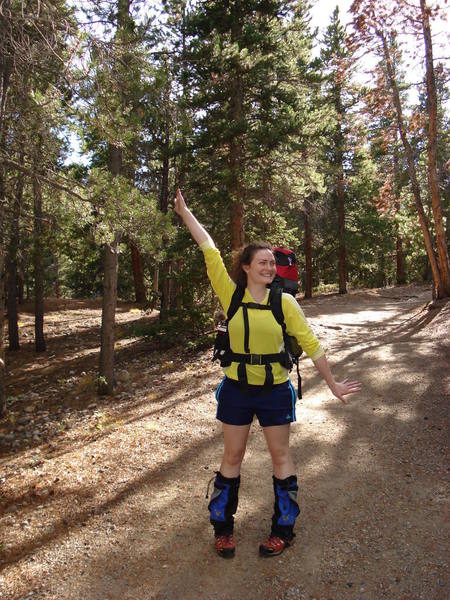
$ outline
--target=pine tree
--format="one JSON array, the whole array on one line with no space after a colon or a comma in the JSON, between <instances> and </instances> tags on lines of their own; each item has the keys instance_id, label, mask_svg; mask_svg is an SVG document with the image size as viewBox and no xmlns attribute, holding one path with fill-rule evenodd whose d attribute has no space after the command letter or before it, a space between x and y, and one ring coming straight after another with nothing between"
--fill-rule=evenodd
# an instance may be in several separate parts
<instances>
[{"instance_id":1,"label":"pine tree","mask_svg":"<svg viewBox=\"0 0 450 600\"><path fill-rule=\"evenodd\" d=\"M384 1L362 0L354 0L351 9L355 17L356 32L354 40L357 45L369 47L384 58L386 71L392 97L392 103L396 116L398 130L406 155L411 186L428 257L432 270L434 285L434 293L437 298L449 296L450 292L450 276L447 251L442 248L444 241L444 231L439 199L435 193L433 203L434 229L438 246L438 258L436 259L430 223L425 210L418 174L416 159L411 141L408 120L401 99L398 81L396 77L389 40L401 31L416 35L420 26L425 40L425 55L429 81L428 94L435 92L430 71L430 61L433 62L429 44L431 40L427 35L427 19L430 12L424 3L418 8L402 0L390 3ZM429 128L429 144L435 145L433 124L431 132ZM428 162L433 170L434 150L428 156ZM434 106L433 97L427 97L427 102Z\"/></svg>"},{"instance_id":2,"label":"pine tree","mask_svg":"<svg viewBox=\"0 0 450 600\"><path fill-rule=\"evenodd\" d=\"M400 223L401 215L404 211L400 194L407 183L407 170L404 152L398 138L398 133L395 110L393 110L384 59L373 68L375 87L365 89L364 99L367 106L366 115L370 132L369 138L372 146L372 155L378 166L378 176L380 180L380 189L374 200L378 210L386 218L391 218L393 223L395 235L396 274L396 284L406 284L406 267L404 253L404 242L400 229ZM404 77L401 53L395 37L390 42L393 67L398 81L402 81ZM402 97L402 102L406 102L406 98Z\"/></svg>"},{"instance_id":3,"label":"pine tree","mask_svg":"<svg viewBox=\"0 0 450 600\"><path fill-rule=\"evenodd\" d=\"M285 33L284 21L291 17L291 2L241 2L236 0L229 3L213 1L202 3L194 13L189 16L189 53L191 86L196 92L191 101L197 112L196 143L199 148L199 156L208 161L208 174L215 190L214 195L229 212L231 249L238 249L245 241L245 213L259 183L254 177L269 154L283 143L295 120L289 109L294 99L286 85L286 59L279 60ZM270 173L266 172L260 179L261 187L267 189Z\"/></svg>"},{"instance_id":4,"label":"pine tree","mask_svg":"<svg viewBox=\"0 0 450 600\"><path fill-rule=\"evenodd\" d=\"M347 291L347 256L345 227L346 215L346 205L348 198L349 172L351 168L355 139L351 140L351 135L355 133L356 129L353 107L356 103L356 91L351 82L354 59L347 43L347 36L339 18L339 9L336 7L324 36L321 57L324 68L324 90L326 98L333 111L334 123L328 149L332 178L331 184L333 191L333 198L337 213L338 231L338 263L339 293L344 295Z\"/></svg>"}]
</instances>

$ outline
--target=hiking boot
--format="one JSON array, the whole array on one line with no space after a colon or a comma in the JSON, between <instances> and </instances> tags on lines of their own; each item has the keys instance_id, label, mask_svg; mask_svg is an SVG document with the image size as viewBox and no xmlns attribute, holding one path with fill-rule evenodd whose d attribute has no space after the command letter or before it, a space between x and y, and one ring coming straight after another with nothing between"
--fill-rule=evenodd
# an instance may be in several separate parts
<instances>
[{"instance_id":1,"label":"hiking boot","mask_svg":"<svg viewBox=\"0 0 450 600\"><path fill-rule=\"evenodd\" d=\"M286 547L291 546L292 540L285 540L275 535L270 535L266 541L259 546L259 552L261 556L267 557L280 555Z\"/></svg>"},{"instance_id":2,"label":"hiking boot","mask_svg":"<svg viewBox=\"0 0 450 600\"><path fill-rule=\"evenodd\" d=\"M234 557L235 553L235 544L234 540L233 535L219 535L215 537L215 545L217 552L221 557L226 558L230 558Z\"/></svg>"}]
</instances>

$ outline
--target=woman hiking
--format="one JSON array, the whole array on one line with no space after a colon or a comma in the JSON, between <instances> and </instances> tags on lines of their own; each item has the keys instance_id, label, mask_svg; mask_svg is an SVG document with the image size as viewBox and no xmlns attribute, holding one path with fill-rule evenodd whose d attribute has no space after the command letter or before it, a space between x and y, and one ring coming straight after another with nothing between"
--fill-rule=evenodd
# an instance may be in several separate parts
<instances>
[{"instance_id":1,"label":"woman hiking","mask_svg":"<svg viewBox=\"0 0 450 600\"><path fill-rule=\"evenodd\" d=\"M260 555L267 557L279 555L293 542L295 521L300 511L297 501L298 484L289 446L290 423L295 421L295 407L296 393L280 358L284 349L283 330L270 309L268 288L276 275L275 259L270 244L263 242L248 245L241 251L233 278L229 276L218 250L209 234L188 208L180 190L177 190L174 208L203 252L209 278L226 314L238 285L245 289L239 308L229 322L228 328L233 361L225 370L224 378L216 390L217 408L217 419L222 422L224 447L220 469L216 474L213 491L209 505L210 521L214 529L216 551L221 557L230 558L235 555L235 543L233 535L234 515L237 509L241 466L244 456L251 423L255 414L262 428L272 461L275 502L270 535L259 547ZM295 337L335 396L347 405L346 396L360 390L360 383L353 381L335 381L321 346L309 327L301 310L293 295L282 293L281 304L287 334Z\"/></svg>"}]
</instances>

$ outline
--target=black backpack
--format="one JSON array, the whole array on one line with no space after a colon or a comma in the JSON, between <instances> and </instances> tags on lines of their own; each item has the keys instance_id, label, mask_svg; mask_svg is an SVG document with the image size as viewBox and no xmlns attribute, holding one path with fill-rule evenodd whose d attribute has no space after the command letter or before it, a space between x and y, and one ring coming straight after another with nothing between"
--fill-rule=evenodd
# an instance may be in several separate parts
<instances>
[{"instance_id":1,"label":"black backpack","mask_svg":"<svg viewBox=\"0 0 450 600\"><path fill-rule=\"evenodd\" d=\"M278 285L271 286L268 304L246 303L242 302L246 288L238 285L233 294L227 313L227 320L218 327L217 331L212 360L219 360L222 367L229 367L233 361L238 363L238 377L241 388L245 389L248 385L246 369L246 364L257 365L265 365L266 374L264 386L269 391L273 385L272 363L278 362L290 372L295 363L298 379L298 399L302 398L301 385L301 379L298 362L303 351L296 338L287 334L281 302L283 289ZM250 354L249 347L249 328L248 309L265 310L271 310L274 317L282 329L284 344L284 351L274 354ZM228 328L228 324L241 306L243 310L244 324L244 354L231 352Z\"/></svg>"}]
</instances>

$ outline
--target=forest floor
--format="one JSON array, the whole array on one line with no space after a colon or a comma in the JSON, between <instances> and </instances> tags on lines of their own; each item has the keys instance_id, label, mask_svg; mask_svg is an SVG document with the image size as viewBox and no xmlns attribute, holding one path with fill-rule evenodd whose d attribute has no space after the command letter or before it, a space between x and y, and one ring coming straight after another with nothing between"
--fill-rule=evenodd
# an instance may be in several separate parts
<instances>
[{"instance_id":1,"label":"forest floor","mask_svg":"<svg viewBox=\"0 0 450 600\"><path fill-rule=\"evenodd\" d=\"M258 545L268 534L273 503L270 460L259 424L253 423L244 464L236 526L237 554L232 561L216 556L207 513L206 487L221 459L221 426L215 419L214 389L222 377L219 366L210 364L210 350L187 356L184 350L152 351L147 341L132 336L133 325L152 318L132 305L119 304L117 315L117 368L119 384L113 397L96 398L95 389L101 308L98 302L68 300L47 302L45 324L48 350L37 356L33 351L33 318L30 306L20 308L21 351L8 354L8 415L0 424L0 599L109 600L235 600L446 599L450 597L445 530L448 423L448 351L450 302L430 308L430 288L410 285L386 289L353 291L346 296L328 295L300 303L326 350L336 376L361 379L363 390L346 406L333 399L308 359L301 359L305 398L297 403L297 423L292 426L292 450L298 469L301 513L296 526L296 543L278 558L259 558Z\"/></svg>"}]
</instances>

